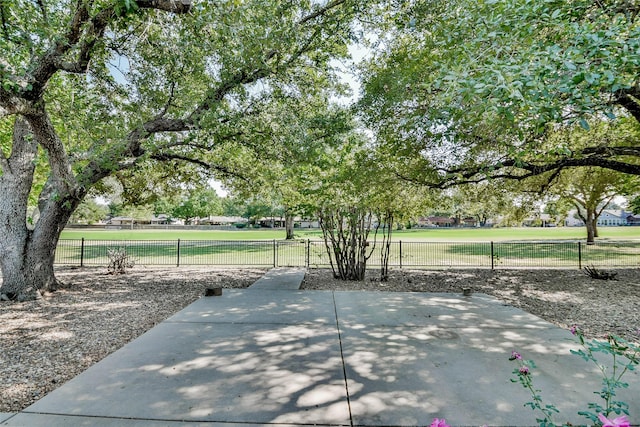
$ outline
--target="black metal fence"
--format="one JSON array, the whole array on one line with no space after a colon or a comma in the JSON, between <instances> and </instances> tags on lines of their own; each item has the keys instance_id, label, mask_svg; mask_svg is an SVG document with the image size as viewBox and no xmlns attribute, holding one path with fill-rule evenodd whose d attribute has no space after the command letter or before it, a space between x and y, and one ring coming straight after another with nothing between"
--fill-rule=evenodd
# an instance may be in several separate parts
<instances>
[{"instance_id":1,"label":"black metal fence","mask_svg":"<svg viewBox=\"0 0 640 427\"><path fill-rule=\"evenodd\" d=\"M436 242L398 241L391 244L389 267L400 268L580 268L588 265L598 267L640 267L640 241L599 242L587 245L583 242L552 241L510 242ZM161 240L122 241L77 239L73 240L60 240L56 254L56 264L75 266L105 266L109 263L108 249L124 248L137 265L164 265L185 266L189 265L226 266L264 266L329 267L329 260L323 241L299 240L289 241L279 240L263 241ZM380 249L376 248L368 264L372 268L380 265Z\"/></svg>"}]
</instances>

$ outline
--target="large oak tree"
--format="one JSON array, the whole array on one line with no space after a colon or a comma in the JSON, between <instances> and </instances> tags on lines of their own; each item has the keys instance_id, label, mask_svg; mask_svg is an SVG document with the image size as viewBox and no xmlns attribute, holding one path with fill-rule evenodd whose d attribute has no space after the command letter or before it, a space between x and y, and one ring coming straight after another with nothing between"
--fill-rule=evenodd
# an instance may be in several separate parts
<instances>
[{"instance_id":1,"label":"large oak tree","mask_svg":"<svg viewBox=\"0 0 640 427\"><path fill-rule=\"evenodd\" d=\"M272 118L261 113L279 91L302 96L308 90L332 83L330 58L346 54L353 16L366 2L349 0L311 1L224 0L215 2L180 0L8 0L0 3L0 233L0 265L3 277L1 293L10 298L32 298L39 291L57 286L52 264L59 235L70 216L87 194L108 176L126 176L157 161L166 163L165 173L175 172L184 161L204 169L228 172L232 165L215 163L208 153L226 141L250 142L260 139ZM29 199L37 200L38 221L27 222Z\"/></svg>"}]
</instances>

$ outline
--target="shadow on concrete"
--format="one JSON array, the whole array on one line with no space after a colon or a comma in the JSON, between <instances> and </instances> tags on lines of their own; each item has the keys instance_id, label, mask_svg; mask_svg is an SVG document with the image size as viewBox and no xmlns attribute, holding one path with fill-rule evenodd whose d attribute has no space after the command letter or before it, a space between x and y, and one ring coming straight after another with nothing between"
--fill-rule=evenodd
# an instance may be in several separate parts
<instances>
[{"instance_id":1,"label":"shadow on concrete","mask_svg":"<svg viewBox=\"0 0 640 427\"><path fill-rule=\"evenodd\" d=\"M368 292L277 292L254 290L233 290L220 297L202 298L30 407L3 425L20 425L21 420L30 425L123 425L150 426L242 424L380 426L428 425L435 417L446 418L450 425L535 425L535 414L522 405L531 398L521 386L510 382L515 364L507 360L513 349L536 361L535 382L546 402L555 403L562 412L556 422L586 423L576 413L596 398L600 383L596 370L568 351L577 346L570 334L536 317L477 294L469 298L447 294L431 294ZM618 397L630 403L631 414L640 414L640 390L637 373L632 373L631 387Z\"/></svg>"}]
</instances>

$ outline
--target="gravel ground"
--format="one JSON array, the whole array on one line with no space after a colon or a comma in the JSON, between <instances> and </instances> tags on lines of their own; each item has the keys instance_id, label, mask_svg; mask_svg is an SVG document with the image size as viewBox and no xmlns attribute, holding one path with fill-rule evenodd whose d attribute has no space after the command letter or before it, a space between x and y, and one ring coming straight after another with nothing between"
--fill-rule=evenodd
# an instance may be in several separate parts
<instances>
[{"instance_id":1,"label":"gravel ground","mask_svg":"<svg viewBox=\"0 0 640 427\"><path fill-rule=\"evenodd\" d=\"M19 411L201 296L207 287L241 288L249 286L267 270L259 269L234 269L146 268L138 266L124 275L106 275L104 269L59 269L56 276L68 286L37 301L0 303L0 412ZM388 283L369 279L362 282L344 282L333 279L330 270L312 269L306 275L302 289L428 292L461 292L464 286L475 292L486 293L565 328L578 323L588 337L599 337L611 332L637 342L640 323L640 269L618 270L618 281L593 280L578 270L453 270L441 271L407 270L393 271Z\"/></svg>"}]
</instances>

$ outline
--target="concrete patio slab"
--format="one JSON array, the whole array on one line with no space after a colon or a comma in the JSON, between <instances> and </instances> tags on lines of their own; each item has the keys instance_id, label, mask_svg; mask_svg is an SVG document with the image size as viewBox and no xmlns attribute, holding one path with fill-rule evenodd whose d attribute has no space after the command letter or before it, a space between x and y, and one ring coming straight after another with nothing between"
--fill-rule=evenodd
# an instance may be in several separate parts
<instances>
[{"instance_id":1,"label":"concrete patio slab","mask_svg":"<svg viewBox=\"0 0 640 427\"><path fill-rule=\"evenodd\" d=\"M577 415L577 411L586 409L586 403L595 400L592 391L601 389L597 371L575 356L567 355L571 340L564 331L546 331L545 337L558 344L546 349L529 330L503 329L498 335L509 339L496 338L496 331L471 328L405 327L371 326L365 329L341 328L346 374L348 381L353 424L371 426L404 425L428 425L434 417L445 418L450 425L533 425L535 412L522 407L532 397L518 384L511 383L513 369L520 366L508 360L512 348L516 348L536 362L535 385L542 390L545 403L555 403L562 414L556 419L563 422L569 421L576 425L584 424L586 420Z\"/></svg>"},{"instance_id":2,"label":"concrete patio slab","mask_svg":"<svg viewBox=\"0 0 640 427\"><path fill-rule=\"evenodd\" d=\"M555 420L580 425L588 421L576 412L587 409L587 403L597 401L594 392L602 388L600 373L595 365L584 362L580 357L570 354L571 349L579 349L579 344L570 333L523 311L507 306L486 295L467 297L451 294L426 294L368 293L364 298L356 292L336 292L335 296L354 425L378 426L395 425L428 425L433 418L445 418L450 425L531 425L535 420L535 413L522 405L531 400L530 394L518 384L513 384L509 379L517 377L511 372L520 365L507 360L514 349L536 363L535 386L541 390L546 403L554 404L561 412ZM619 391L627 403L640 410L640 375L629 373L630 389ZM610 364L611 359L603 355L599 359Z\"/></svg>"},{"instance_id":3,"label":"concrete patio slab","mask_svg":"<svg viewBox=\"0 0 640 427\"><path fill-rule=\"evenodd\" d=\"M485 295L471 295L369 292L285 291L250 289L225 291L221 297L203 297L15 416L0 422L3 426L114 426L135 427L291 425L374 426L428 425L434 418L446 418L449 425L535 426L536 413L522 406L532 398L520 385L509 382L517 365L507 359L513 349L536 362L533 385L542 390L543 402L555 404L563 412L554 420L584 425L587 420L575 414L598 397L592 393L600 389L600 378L594 367L568 351L579 346L570 333ZM618 398L629 403L633 423L640 414L640 374L628 373L629 388L619 392Z\"/></svg>"},{"instance_id":4,"label":"concrete patio slab","mask_svg":"<svg viewBox=\"0 0 640 427\"><path fill-rule=\"evenodd\" d=\"M442 327L458 327L471 326L486 328L501 328L508 327L544 329L556 327L540 318L505 304L487 295L477 294L467 297L450 293L428 293L369 292L364 296L358 291L335 292L336 307L341 323L351 325L426 326L436 324Z\"/></svg>"},{"instance_id":5,"label":"concrete patio slab","mask_svg":"<svg viewBox=\"0 0 640 427\"><path fill-rule=\"evenodd\" d=\"M15 413L10 413L0 412L0 423L7 420L12 417L16 415Z\"/></svg>"},{"instance_id":6,"label":"concrete patio slab","mask_svg":"<svg viewBox=\"0 0 640 427\"><path fill-rule=\"evenodd\" d=\"M349 415L340 349L335 325L246 325L191 323L163 323L31 406L26 412L140 419L250 423L284 423L307 424L322 420L331 424L349 424Z\"/></svg>"},{"instance_id":7,"label":"concrete patio slab","mask_svg":"<svg viewBox=\"0 0 640 427\"><path fill-rule=\"evenodd\" d=\"M241 323L248 324L274 324L325 323L336 324L336 317L332 292L317 292L291 291L275 293L271 290L249 288L244 290L224 290L222 297L211 297L201 298L167 320L169 322Z\"/></svg>"}]
</instances>

